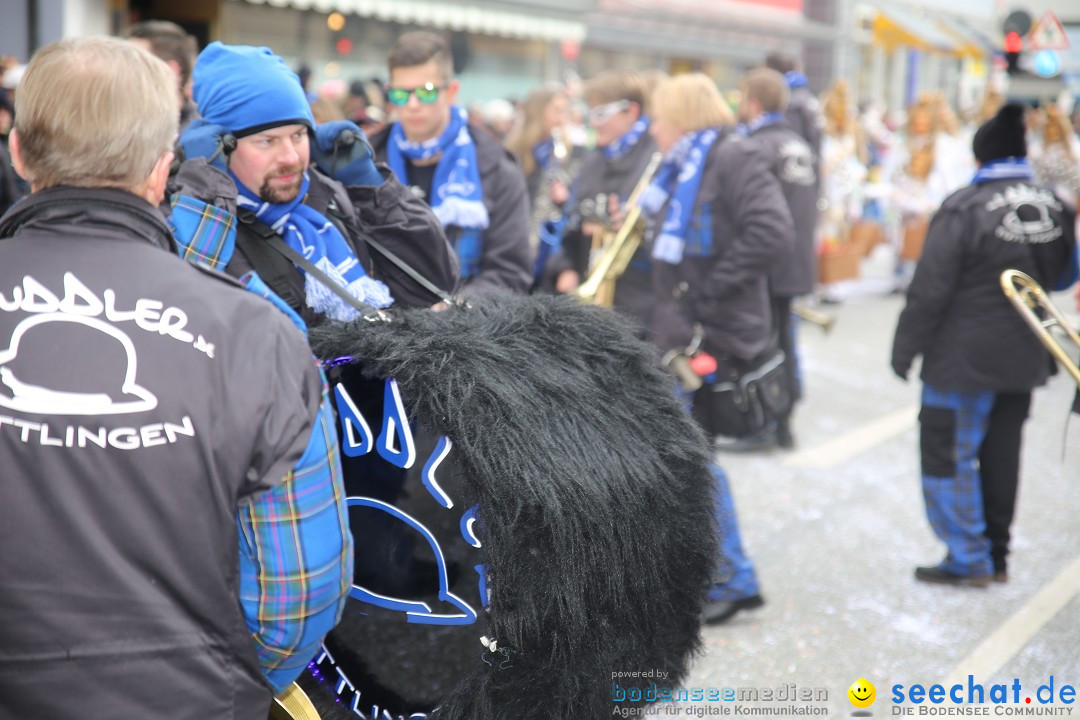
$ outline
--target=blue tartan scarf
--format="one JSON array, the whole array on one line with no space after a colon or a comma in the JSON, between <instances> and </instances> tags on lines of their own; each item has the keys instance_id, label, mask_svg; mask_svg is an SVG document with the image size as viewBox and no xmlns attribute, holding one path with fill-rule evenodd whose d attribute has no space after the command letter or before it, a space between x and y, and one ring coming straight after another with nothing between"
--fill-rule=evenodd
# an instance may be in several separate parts
<instances>
[{"instance_id":1,"label":"blue tartan scarf","mask_svg":"<svg viewBox=\"0 0 1080 720\"><path fill-rule=\"evenodd\" d=\"M608 145L601 149L605 157L610 160L616 160L622 157L633 148L634 148L644 134L648 131L649 123L649 118L643 114L639 119L631 128L628 132Z\"/></svg>"},{"instance_id":2,"label":"blue tartan scarf","mask_svg":"<svg viewBox=\"0 0 1080 720\"><path fill-rule=\"evenodd\" d=\"M271 227L291 247L310 261L359 301L375 308L385 308L392 304L393 299L387 285L368 276L351 248L333 223L320 213L302 203L310 186L309 174L305 171L299 193L293 201L274 205L263 201L233 175L238 191L237 206L251 209L259 220ZM320 280L305 273L306 306L335 320L347 321L359 318L360 312L323 284Z\"/></svg>"},{"instance_id":3,"label":"blue tartan scarf","mask_svg":"<svg viewBox=\"0 0 1080 720\"><path fill-rule=\"evenodd\" d=\"M715 129L710 128L685 134L666 155L654 180L641 196L640 205L647 214L656 216L667 204L667 212L659 233L654 242L652 255L654 259L673 264L681 262L691 226L695 204L701 184L707 156L718 135Z\"/></svg>"},{"instance_id":4,"label":"blue tartan scarf","mask_svg":"<svg viewBox=\"0 0 1080 720\"><path fill-rule=\"evenodd\" d=\"M1022 179L1029 180L1033 178L1032 169L1026 157L1010 157L991 161L982 165L973 177L972 184L976 185L995 180L1008 179Z\"/></svg>"}]
</instances>

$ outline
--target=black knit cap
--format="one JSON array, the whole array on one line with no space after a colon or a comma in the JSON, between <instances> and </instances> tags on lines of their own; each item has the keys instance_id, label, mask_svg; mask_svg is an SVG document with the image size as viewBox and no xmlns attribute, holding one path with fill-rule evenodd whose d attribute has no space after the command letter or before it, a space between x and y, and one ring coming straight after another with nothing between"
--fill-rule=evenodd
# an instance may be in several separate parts
<instances>
[{"instance_id":1,"label":"black knit cap","mask_svg":"<svg viewBox=\"0 0 1080 720\"><path fill-rule=\"evenodd\" d=\"M995 116L982 125L975 133L972 146L975 159L981 164L1008 157L1025 157L1027 153L1026 142L1026 130L1024 122L1025 107L1017 103L1009 103L1002 107Z\"/></svg>"}]
</instances>

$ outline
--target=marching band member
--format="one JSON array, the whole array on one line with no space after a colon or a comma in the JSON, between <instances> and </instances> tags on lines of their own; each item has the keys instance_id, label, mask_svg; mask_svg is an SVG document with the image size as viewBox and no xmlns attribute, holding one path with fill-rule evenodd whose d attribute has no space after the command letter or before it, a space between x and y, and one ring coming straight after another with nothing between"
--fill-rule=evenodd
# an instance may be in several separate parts
<instances>
[{"instance_id":1,"label":"marching band member","mask_svg":"<svg viewBox=\"0 0 1080 720\"><path fill-rule=\"evenodd\" d=\"M549 84L533 90L524 100L518 125L506 141L506 146L517 158L526 177L532 211L531 217L530 248L535 277L539 280L548 259L561 243L559 222L569 195L568 185L580 156L580 148L570 144L566 127L568 120L569 96L565 88L559 85Z\"/></svg>"},{"instance_id":2,"label":"marching band member","mask_svg":"<svg viewBox=\"0 0 1080 720\"><path fill-rule=\"evenodd\" d=\"M573 291L588 274L592 245L606 227L618 226L622 218L622 205L640 180L657 148L649 133L649 117L644 114L645 90L642 78L634 71L607 71L589 80L584 86L584 97L589 106L587 118L596 135L596 147L583 160L572 187L572 197L566 208L567 225L561 252L550 269L556 278L554 284L556 292L563 293ZM615 286L614 306L646 327L652 306L650 266L647 253L639 251Z\"/></svg>"},{"instance_id":3,"label":"marching band member","mask_svg":"<svg viewBox=\"0 0 1080 720\"><path fill-rule=\"evenodd\" d=\"M529 258L529 211L525 179L511 156L492 135L470 128L465 110L456 104L460 82L454 78L450 50L441 36L420 30L400 36L388 55L390 81L386 94L397 115L394 123L370 138L378 159L387 162L398 178L429 204L441 222L456 251L461 270L463 296L476 297L505 292L526 292L533 282Z\"/></svg>"},{"instance_id":4,"label":"marching band member","mask_svg":"<svg viewBox=\"0 0 1080 720\"><path fill-rule=\"evenodd\" d=\"M770 276L769 288L773 311L772 318L777 330L780 346L786 357L785 367L794 400L801 395L794 325L791 320L793 298L813 292L817 276L815 239L818 214L818 186L813 152L809 145L789 126L783 113L787 105L788 91L783 77L772 69L760 68L751 71L744 77L739 115L750 141L758 146L767 160L771 171L781 185L795 228L794 242L790 253L780 259ZM794 447L789 409L778 416L775 434L777 445L786 448Z\"/></svg>"},{"instance_id":5,"label":"marching band member","mask_svg":"<svg viewBox=\"0 0 1080 720\"><path fill-rule=\"evenodd\" d=\"M652 328L654 341L665 356L697 355L713 362L706 372L718 382L745 374L768 351L774 334L767 282L777 257L791 251L794 230L779 182L774 178L758 145L740 139L733 128L734 120L713 81L701 73L674 77L659 86L653 99L656 114L650 132L665 157L654 181L640 199L643 211L653 219L651 249L656 297ZM724 559L704 615L706 623L723 623L739 611L763 605L755 572L741 545L730 491L723 471L715 465L722 550ZM693 401L695 417L710 418L711 393L708 386L698 389ZM705 419L704 426L710 437L729 430Z\"/></svg>"},{"instance_id":6,"label":"marching band member","mask_svg":"<svg viewBox=\"0 0 1080 720\"><path fill-rule=\"evenodd\" d=\"M304 336L285 313L260 297L263 284L249 275L242 284L180 260L162 208L178 124L175 76L164 62L132 44L108 37L63 40L36 51L20 87L12 148L17 170L32 183L33 193L0 222L0 277L5 288L27 293L27 302L0 310L0 404L8 416L0 440L4 479L0 493L0 636L4 637L0 687L4 717L148 718L152 717L265 719L273 696L300 675L342 613L354 566L337 440L325 387ZM36 432L12 433L12 422ZM206 214L204 225L216 225L217 215Z\"/></svg>"},{"instance_id":7,"label":"marching band member","mask_svg":"<svg viewBox=\"0 0 1080 720\"><path fill-rule=\"evenodd\" d=\"M938 565L915 568L915 578L922 582L975 587L1008 580L1006 560L1017 491L1022 433L1033 389L1046 383L1050 365L1048 354L1002 294L999 278L1004 269L1019 268L1044 286L1062 289L1076 280L1074 210L1046 189L1034 184L1027 158L1022 105L1008 104L974 134L973 150L980 167L971 185L950 195L934 216L895 333L891 365L897 376L906 381L915 356L922 355L921 465L923 494L929 523L946 548L945 558Z\"/></svg>"}]
</instances>

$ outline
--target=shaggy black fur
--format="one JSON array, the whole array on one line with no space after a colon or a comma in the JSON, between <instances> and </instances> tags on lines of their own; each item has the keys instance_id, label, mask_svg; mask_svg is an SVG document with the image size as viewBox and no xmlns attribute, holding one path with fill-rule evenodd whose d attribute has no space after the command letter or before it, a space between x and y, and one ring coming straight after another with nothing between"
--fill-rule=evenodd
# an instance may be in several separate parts
<instances>
[{"instance_id":1,"label":"shaggy black fur","mask_svg":"<svg viewBox=\"0 0 1080 720\"><path fill-rule=\"evenodd\" d=\"M699 644L699 616L715 562L714 501L704 436L673 396L674 380L656 366L655 355L614 313L564 298L509 297L442 312L402 311L389 323L326 324L312 331L311 341L318 357L362 357L366 376L397 379L409 412L453 440L469 494L479 502L479 535L490 570L491 608L474 626L477 639L483 634L516 651L512 667L500 671L481 662L479 641L475 671L441 703L434 717L444 720L594 720L612 715L612 672L657 669L671 673L660 685L677 686Z\"/></svg>"}]
</instances>

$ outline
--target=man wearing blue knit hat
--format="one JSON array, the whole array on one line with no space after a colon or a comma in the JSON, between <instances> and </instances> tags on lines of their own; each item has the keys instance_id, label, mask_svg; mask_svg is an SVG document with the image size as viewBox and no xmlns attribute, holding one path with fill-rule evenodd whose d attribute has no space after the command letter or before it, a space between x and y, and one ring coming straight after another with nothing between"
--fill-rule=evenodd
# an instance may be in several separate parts
<instances>
[{"instance_id":1,"label":"man wearing blue knit hat","mask_svg":"<svg viewBox=\"0 0 1080 720\"><path fill-rule=\"evenodd\" d=\"M238 277L254 269L270 288L310 323L325 317L348 321L360 315L357 307L429 306L440 302L456 284L456 267L439 223L427 208L396 180L385 166L376 167L363 131L349 121L316 126L299 78L268 48L226 45L216 41L205 48L195 63L193 95L201 116L179 139L185 158L201 157L227 173L235 185L238 223L234 253L221 261L228 273ZM380 237L379 253L389 250L428 282L419 281L384 256L369 250L371 235Z\"/></svg>"},{"instance_id":2,"label":"man wearing blue knit hat","mask_svg":"<svg viewBox=\"0 0 1080 720\"><path fill-rule=\"evenodd\" d=\"M525 293L533 282L528 239L531 220L525 178L515 161L493 136L469 127L465 110L455 103L459 85L453 74L450 50L441 36L419 30L401 35L388 55L390 80L386 99L394 106L396 122L371 138L379 159L385 159L398 178L426 200L442 223L457 253L464 283L463 294L474 297L509 291Z\"/></svg>"}]
</instances>

